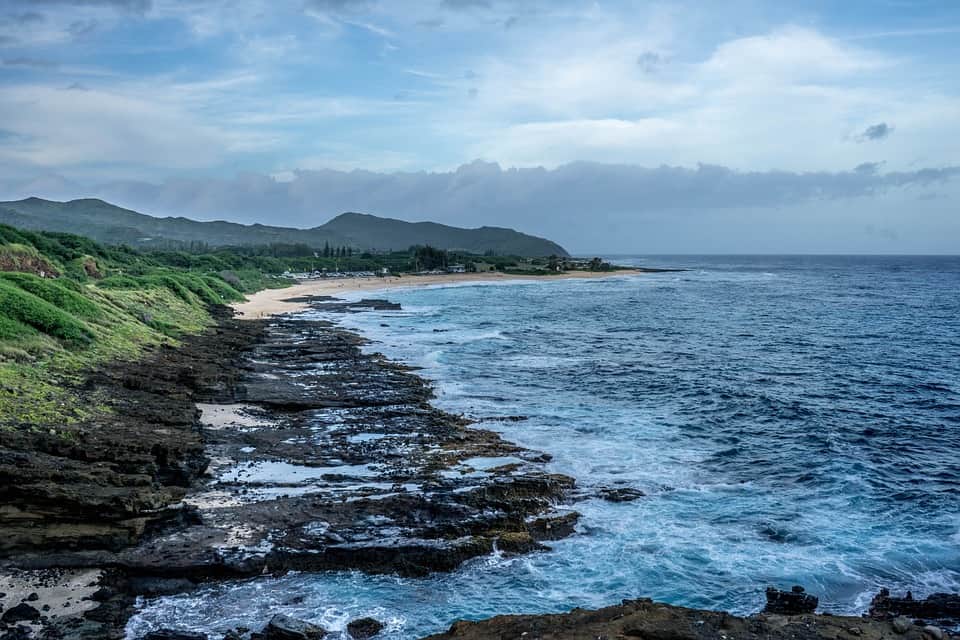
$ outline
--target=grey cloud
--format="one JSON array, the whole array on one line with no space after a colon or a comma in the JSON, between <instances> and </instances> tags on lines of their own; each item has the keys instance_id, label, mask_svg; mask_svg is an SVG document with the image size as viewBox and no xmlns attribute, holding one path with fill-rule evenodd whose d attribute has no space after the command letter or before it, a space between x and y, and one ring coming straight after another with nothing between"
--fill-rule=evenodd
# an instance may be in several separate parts
<instances>
[{"instance_id":1,"label":"grey cloud","mask_svg":"<svg viewBox=\"0 0 960 640\"><path fill-rule=\"evenodd\" d=\"M24 25L42 22L45 20L44 15L38 12L30 11L22 13L7 16L6 21L8 21L20 25Z\"/></svg>"},{"instance_id":2,"label":"grey cloud","mask_svg":"<svg viewBox=\"0 0 960 640\"><path fill-rule=\"evenodd\" d=\"M453 10L475 9L479 8L486 9L492 6L491 0L443 0L442 4L446 8Z\"/></svg>"},{"instance_id":3,"label":"grey cloud","mask_svg":"<svg viewBox=\"0 0 960 640\"><path fill-rule=\"evenodd\" d=\"M637 63L644 72L649 74L657 71L664 62L660 54L653 51L646 51L637 57Z\"/></svg>"},{"instance_id":4,"label":"grey cloud","mask_svg":"<svg viewBox=\"0 0 960 640\"><path fill-rule=\"evenodd\" d=\"M858 165L854 168L854 172L867 175L874 175L879 172L879 171L883 163L875 162L866 162Z\"/></svg>"},{"instance_id":5,"label":"grey cloud","mask_svg":"<svg viewBox=\"0 0 960 640\"><path fill-rule=\"evenodd\" d=\"M306 8L327 13L345 13L366 10L373 4L375 0L306 0Z\"/></svg>"},{"instance_id":6,"label":"grey cloud","mask_svg":"<svg viewBox=\"0 0 960 640\"><path fill-rule=\"evenodd\" d=\"M111 7L116 9L133 13L145 14L152 9L152 0L30 0L26 4L36 7L45 5L54 6L97 7Z\"/></svg>"},{"instance_id":7,"label":"grey cloud","mask_svg":"<svg viewBox=\"0 0 960 640\"><path fill-rule=\"evenodd\" d=\"M53 61L42 59L23 57L17 57L15 58L8 58L3 60L3 65L10 67L24 67L36 69L50 69L58 67L58 63Z\"/></svg>"},{"instance_id":8,"label":"grey cloud","mask_svg":"<svg viewBox=\"0 0 960 640\"><path fill-rule=\"evenodd\" d=\"M81 38L89 35L95 32L99 27L99 21L90 19L92 20L80 20L72 22L68 27L69 33L75 38Z\"/></svg>"},{"instance_id":9,"label":"grey cloud","mask_svg":"<svg viewBox=\"0 0 960 640\"><path fill-rule=\"evenodd\" d=\"M60 192L27 193L12 184L0 185L0 200L31 195L61 198L97 197L155 215L182 215L204 219L226 218L248 223L261 222L302 227L317 226L339 212L352 210L411 220L432 220L462 226L497 225L547 236L576 250L578 246L613 247L633 238L611 230L616 222L625 233L636 234L648 227L648 219L672 219L674 225L693 224L707 215L722 218L750 209L776 220L777 210L805 204L812 212L856 198L871 197L878 203L898 190L940 187L960 176L960 166L880 173L877 163L839 172L739 171L722 166L702 165L694 168L665 166L653 168L580 162L548 170L543 168L501 169L498 164L476 161L449 172L378 173L367 171L312 170L295 172L293 181L281 182L260 174L243 174L230 179L172 179L159 185L143 182L115 182L81 190L65 189Z\"/></svg>"},{"instance_id":10,"label":"grey cloud","mask_svg":"<svg viewBox=\"0 0 960 640\"><path fill-rule=\"evenodd\" d=\"M416 25L422 28L429 29L437 29L445 25L445 21L440 18L432 18L418 21Z\"/></svg>"},{"instance_id":11,"label":"grey cloud","mask_svg":"<svg viewBox=\"0 0 960 640\"><path fill-rule=\"evenodd\" d=\"M884 122L882 122L868 127L860 134L856 137L860 141L873 141L883 139L889 136L893 131L893 127Z\"/></svg>"}]
</instances>

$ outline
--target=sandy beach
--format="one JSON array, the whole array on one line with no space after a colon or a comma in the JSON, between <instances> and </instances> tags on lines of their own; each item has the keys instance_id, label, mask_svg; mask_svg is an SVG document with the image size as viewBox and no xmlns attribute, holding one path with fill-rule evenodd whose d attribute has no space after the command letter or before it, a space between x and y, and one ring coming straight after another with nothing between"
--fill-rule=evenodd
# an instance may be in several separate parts
<instances>
[{"instance_id":1,"label":"sandy beach","mask_svg":"<svg viewBox=\"0 0 960 640\"><path fill-rule=\"evenodd\" d=\"M358 291L375 291L395 288L476 282L497 282L515 280L544 280L600 278L615 276L630 276L642 274L643 270L620 270L613 272L595 272L577 271L548 276L515 275L496 272L486 273L415 275L380 277L332 278L303 281L288 288L263 290L249 296L245 302L231 305L243 319L254 319L300 311L308 307L307 302L295 302L289 300L306 296L331 296Z\"/></svg>"}]
</instances>

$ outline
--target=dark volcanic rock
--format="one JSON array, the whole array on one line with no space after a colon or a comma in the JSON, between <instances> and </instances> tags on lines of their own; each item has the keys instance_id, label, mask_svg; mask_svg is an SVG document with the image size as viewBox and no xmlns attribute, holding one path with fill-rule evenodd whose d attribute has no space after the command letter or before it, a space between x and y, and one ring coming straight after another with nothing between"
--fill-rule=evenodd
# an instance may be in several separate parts
<instances>
[{"instance_id":1,"label":"dark volcanic rock","mask_svg":"<svg viewBox=\"0 0 960 640\"><path fill-rule=\"evenodd\" d=\"M184 631L168 629L163 629L150 632L143 636L143 640L207 640L208 636L206 634Z\"/></svg>"},{"instance_id":2,"label":"dark volcanic rock","mask_svg":"<svg viewBox=\"0 0 960 640\"><path fill-rule=\"evenodd\" d=\"M255 576L264 572L349 570L417 576L452 570L468 559L493 552L525 553L546 548L539 543L572 534L576 515L549 515L574 486L572 478L544 472L542 455L504 441L493 431L471 428L467 421L430 406L431 388L405 367L361 350L364 340L327 322L287 319L271 321L239 360L232 393L220 400L226 404L204 404L201 425L213 466L185 497L197 512L193 521L146 537L134 548L112 552L47 554L35 562L105 564L122 567L131 575L129 584L134 594L153 595L189 590L199 580ZM218 410L230 416L229 420L215 420Z\"/></svg>"},{"instance_id":3,"label":"dark volcanic rock","mask_svg":"<svg viewBox=\"0 0 960 640\"><path fill-rule=\"evenodd\" d=\"M0 640L30 640L33 636L33 630L29 627L21 625L0 634Z\"/></svg>"},{"instance_id":4,"label":"dark volcanic rock","mask_svg":"<svg viewBox=\"0 0 960 640\"><path fill-rule=\"evenodd\" d=\"M433 408L431 387L407 367L362 350L366 340L327 322L289 318L266 321L238 321L222 316L218 329L185 341L182 349L161 349L145 362L114 366L92 375L87 387L110 403L114 411L99 423L79 427L73 440L0 430L0 529L0 564L30 569L112 567L116 581L92 587L82 610L46 624L64 638L121 637L136 596L152 597L189 591L204 580L250 577L287 571L356 570L414 576L454 569L469 559L492 552L525 553L546 549L540 542L571 535L578 515L553 511L572 492L574 480L544 470L548 456L504 441L496 432L471 427L468 420Z\"/></svg>"},{"instance_id":5,"label":"dark volcanic rock","mask_svg":"<svg viewBox=\"0 0 960 640\"><path fill-rule=\"evenodd\" d=\"M347 626L347 631L354 640L367 640L377 635L385 627L382 623L375 619L367 617L351 621Z\"/></svg>"},{"instance_id":6,"label":"dark volcanic rock","mask_svg":"<svg viewBox=\"0 0 960 640\"><path fill-rule=\"evenodd\" d=\"M208 462L199 433L195 403L198 397L232 394L236 357L257 339L264 327L261 323L233 321L223 311L219 328L204 335L185 338L180 349L161 347L144 361L112 363L90 374L81 391L111 408L111 412L86 423L62 426L53 431L24 428L0 429L0 537L0 558L18 553L71 549L115 550L134 543L146 533L184 518L184 510L173 506L184 496L192 481L206 468Z\"/></svg>"},{"instance_id":7,"label":"dark volcanic rock","mask_svg":"<svg viewBox=\"0 0 960 640\"><path fill-rule=\"evenodd\" d=\"M766 589L766 605L764 609L764 613L773 613L789 615L796 615L814 612L819 602L817 597L805 593L804 587L794 585L789 592L770 587Z\"/></svg>"},{"instance_id":8,"label":"dark volcanic rock","mask_svg":"<svg viewBox=\"0 0 960 640\"><path fill-rule=\"evenodd\" d=\"M273 617L259 634L261 640L319 640L328 634L322 627L287 616L278 614Z\"/></svg>"},{"instance_id":9,"label":"dark volcanic rock","mask_svg":"<svg viewBox=\"0 0 960 640\"><path fill-rule=\"evenodd\" d=\"M833 640L839 639L888 640L894 637L910 640L931 640L932 636L924 634L920 627L914 627L898 636L889 622L869 620L861 618L807 614L790 616L762 613L745 619L722 612L681 608L642 599L625 601L620 605L594 610L577 609L565 614L499 616L478 622L458 621L444 633L430 636L428 640L486 640L516 638L563 640L588 640L626 638L646 640Z\"/></svg>"},{"instance_id":10,"label":"dark volcanic rock","mask_svg":"<svg viewBox=\"0 0 960 640\"><path fill-rule=\"evenodd\" d=\"M903 597L892 597L888 589L883 589L872 599L869 612L869 616L880 619L889 619L899 616L944 622L955 625L960 624L960 594L935 593L924 599L915 599L910 591Z\"/></svg>"},{"instance_id":11,"label":"dark volcanic rock","mask_svg":"<svg viewBox=\"0 0 960 640\"><path fill-rule=\"evenodd\" d=\"M636 500L646 495L644 492L634 488L624 487L619 488L602 488L599 492L600 497L611 502L627 502Z\"/></svg>"},{"instance_id":12,"label":"dark volcanic rock","mask_svg":"<svg viewBox=\"0 0 960 640\"><path fill-rule=\"evenodd\" d=\"M41 614L39 610L29 604L21 603L6 610L0 618L5 623L13 623L25 621L35 622L40 620Z\"/></svg>"}]
</instances>

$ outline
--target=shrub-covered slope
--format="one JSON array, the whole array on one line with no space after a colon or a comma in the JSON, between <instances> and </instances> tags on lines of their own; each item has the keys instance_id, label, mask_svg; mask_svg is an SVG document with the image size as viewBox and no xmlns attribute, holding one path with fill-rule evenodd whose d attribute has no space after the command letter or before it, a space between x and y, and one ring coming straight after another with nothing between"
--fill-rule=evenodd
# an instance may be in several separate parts
<instances>
[{"instance_id":1,"label":"shrub-covered slope","mask_svg":"<svg viewBox=\"0 0 960 640\"><path fill-rule=\"evenodd\" d=\"M143 254L129 248L104 246L86 238L62 233L24 231L0 224L0 428L64 426L101 410L97 399L83 396L76 383L91 367L117 359L129 360L162 343L173 343L179 337L201 331L210 324L210 306L243 299L243 293L268 286L282 286L284 281L264 274L242 257L195 256L195 265L183 267L172 264L182 259L178 254Z\"/></svg>"}]
</instances>

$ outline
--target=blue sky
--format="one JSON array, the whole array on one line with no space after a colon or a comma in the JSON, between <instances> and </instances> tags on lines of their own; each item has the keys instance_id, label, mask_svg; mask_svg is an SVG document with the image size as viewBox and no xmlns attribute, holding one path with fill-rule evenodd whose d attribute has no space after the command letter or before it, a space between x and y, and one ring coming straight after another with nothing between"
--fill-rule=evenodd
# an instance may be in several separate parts
<instances>
[{"instance_id":1,"label":"blue sky","mask_svg":"<svg viewBox=\"0 0 960 640\"><path fill-rule=\"evenodd\" d=\"M625 220L669 251L681 248L691 220L771 218L781 225L744 226L768 234L756 249L789 250L794 238L811 236L809 250L960 252L960 229L955 218L960 135L960 2L909 0L770 2L558 2L483 0L293 0L289 2L205 0L3 0L0 11L0 197L100 195L152 213L311 225L335 215L340 207L411 219L430 217L458 225L504 224L535 232L568 234L567 244L585 238L569 224L599 216ZM656 189L676 171L644 177L645 191L629 191L641 179L629 172L663 167L692 172L684 184L706 197L671 200ZM566 212L563 224L550 220L542 209L544 181L531 171L510 174L510 168L547 170L551 194L571 193L553 205ZM845 243L818 241L809 221L812 210L837 212L835 227ZM739 233L701 241L692 249L749 250ZM251 193L271 193L274 211L244 207ZM627 248L620 236L596 236L584 248ZM777 201L744 195L767 187L777 180ZM594 199L574 212L561 205L585 193ZM374 171L376 187L353 170ZM721 189L711 166L728 172ZM784 187L783 175L804 185ZM837 193L836 184L857 186Z\"/></svg>"}]
</instances>

